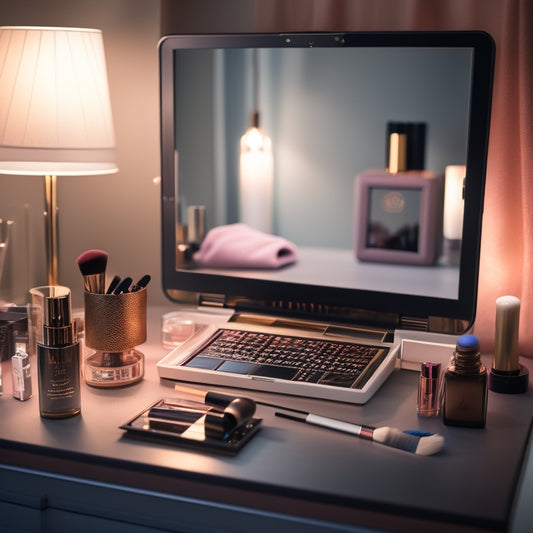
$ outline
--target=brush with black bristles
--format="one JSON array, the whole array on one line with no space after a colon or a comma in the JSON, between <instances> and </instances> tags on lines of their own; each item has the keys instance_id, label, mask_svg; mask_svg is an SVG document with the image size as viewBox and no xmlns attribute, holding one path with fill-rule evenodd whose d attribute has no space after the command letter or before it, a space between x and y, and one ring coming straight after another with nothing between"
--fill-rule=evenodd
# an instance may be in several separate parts
<instances>
[{"instance_id":1,"label":"brush with black bristles","mask_svg":"<svg viewBox=\"0 0 533 533\"><path fill-rule=\"evenodd\" d=\"M93 293L105 293L105 273L107 265L108 253L101 250L87 250L78 257L76 262L83 276L85 291Z\"/></svg>"}]
</instances>

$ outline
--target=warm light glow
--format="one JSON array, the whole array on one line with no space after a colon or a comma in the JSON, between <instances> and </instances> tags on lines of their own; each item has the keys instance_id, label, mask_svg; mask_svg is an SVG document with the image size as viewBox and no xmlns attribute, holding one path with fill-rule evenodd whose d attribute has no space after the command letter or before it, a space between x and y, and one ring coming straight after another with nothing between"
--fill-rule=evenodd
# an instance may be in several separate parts
<instances>
[{"instance_id":1,"label":"warm light glow","mask_svg":"<svg viewBox=\"0 0 533 533\"><path fill-rule=\"evenodd\" d=\"M58 285L58 217L56 177L67 175L87 175L110 174L118 171L115 159L115 143L102 34L100 30L58 27L27 27L5 26L0 28L0 174L45 176L45 229L48 285Z\"/></svg>"},{"instance_id":2,"label":"warm light glow","mask_svg":"<svg viewBox=\"0 0 533 533\"><path fill-rule=\"evenodd\" d=\"M256 127L250 127L241 139L240 172L240 191L241 221L256 229L269 233L273 232L272 211L273 183L273 158L271 144L271 140Z\"/></svg>"},{"instance_id":3,"label":"warm light glow","mask_svg":"<svg viewBox=\"0 0 533 533\"><path fill-rule=\"evenodd\" d=\"M466 175L466 167L463 165L456 165L452 166L447 166L445 172L444 216L443 221L443 234L446 239L454 240L458 240L462 238L464 204L463 195L463 182Z\"/></svg>"},{"instance_id":4,"label":"warm light glow","mask_svg":"<svg viewBox=\"0 0 533 533\"><path fill-rule=\"evenodd\" d=\"M116 172L115 145L102 35L101 30L68 28L24 27L0 27L0 173L32 175L96 175Z\"/></svg>"},{"instance_id":5,"label":"warm light glow","mask_svg":"<svg viewBox=\"0 0 533 533\"><path fill-rule=\"evenodd\" d=\"M250 127L242 138L242 146L245 151L261 151L270 150L270 139L264 136L259 129L255 127Z\"/></svg>"}]
</instances>

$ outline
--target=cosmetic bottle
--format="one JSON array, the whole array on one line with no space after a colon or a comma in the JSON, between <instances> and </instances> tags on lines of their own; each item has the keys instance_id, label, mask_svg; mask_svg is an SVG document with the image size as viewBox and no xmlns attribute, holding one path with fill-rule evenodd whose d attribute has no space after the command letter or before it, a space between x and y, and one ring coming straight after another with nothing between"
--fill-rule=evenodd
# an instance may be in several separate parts
<instances>
[{"instance_id":1,"label":"cosmetic bottle","mask_svg":"<svg viewBox=\"0 0 533 533\"><path fill-rule=\"evenodd\" d=\"M41 288L43 292L42 315L42 340L37 343L39 402L41 416L47 418L64 418L76 415L81 412L80 378L80 364L79 343L74 340L74 330L71 316L70 291L67 287L50 286Z\"/></svg>"},{"instance_id":2,"label":"cosmetic bottle","mask_svg":"<svg viewBox=\"0 0 533 533\"><path fill-rule=\"evenodd\" d=\"M486 426L488 382L486 367L481 362L478 338L469 334L459 338L451 361L444 375L444 393L443 422L448 425L481 428Z\"/></svg>"},{"instance_id":3,"label":"cosmetic bottle","mask_svg":"<svg viewBox=\"0 0 533 533\"><path fill-rule=\"evenodd\" d=\"M423 168L423 143L414 143L412 138L419 139L423 137L421 133L410 135L400 128L393 132L389 126L390 135L386 150L388 161L386 169L370 169L356 175L354 185L354 249L356 257L359 261L367 261L398 264L422 265L426 266L434 264L438 254L439 231L443 202L442 177ZM410 128L417 132L417 128ZM411 152L415 153L409 158Z\"/></svg>"},{"instance_id":4,"label":"cosmetic bottle","mask_svg":"<svg viewBox=\"0 0 533 533\"><path fill-rule=\"evenodd\" d=\"M423 362L421 368L419 383L417 405L417 411L418 415L426 417L431 417L439 415L441 399L440 398L440 377L441 363Z\"/></svg>"},{"instance_id":5,"label":"cosmetic bottle","mask_svg":"<svg viewBox=\"0 0 533 533\"><path fill-rule=\"evenodd\" d=\"M27 353L21 350L19 350L11 357L12 367L13 389L13 397L21 401L25 401L32 397L32 390L31 371L29 357Z\"/></svg>"},{"instance_id":6,"label":"cosmetic bottle","mask_svg":"<svg viewBox=\"0 0 533 533\"><path fill-rule=\"evenodd\" d=\"M495 392L509 394L515 394L527 392L529 379L529 370L519 363L519 335L520 301L516 296L501 296L496 301L495 344L493 362L489 375L489 389Z\"/></svg>"}]
</instances>

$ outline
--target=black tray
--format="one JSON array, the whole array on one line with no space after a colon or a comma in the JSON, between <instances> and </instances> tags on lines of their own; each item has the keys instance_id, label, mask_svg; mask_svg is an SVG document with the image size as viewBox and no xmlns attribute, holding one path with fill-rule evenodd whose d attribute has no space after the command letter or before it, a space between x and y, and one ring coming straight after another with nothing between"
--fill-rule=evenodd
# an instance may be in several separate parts
<instances>
[{"instance_id":1,"label":"black tray","mask_svg":"<svg viewBox=\"0 0 533 533\"><path fill-rule=\"evenodd\" d=\"M202 403L172 398L170 399L162 399L150 405L128 422L119 427L126 431L127 436L163 443L172 444L209 452L215 452L236 455L242 448L260 429L261 419L252 418L225 435L215 438L206 435L205 419L208 412L214 409ZM172 417L157 417L158 410L162 408L171 411ZM157 416L149 416L154 412Z\"/></svg>"}]
</instances>

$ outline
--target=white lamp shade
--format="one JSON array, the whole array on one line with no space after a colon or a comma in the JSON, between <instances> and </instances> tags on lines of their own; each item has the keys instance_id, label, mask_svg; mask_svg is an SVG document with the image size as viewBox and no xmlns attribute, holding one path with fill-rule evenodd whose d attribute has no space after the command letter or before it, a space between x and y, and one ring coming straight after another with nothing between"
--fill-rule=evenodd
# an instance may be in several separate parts
<instances>
[{"instance_id":1,"label":"white lamp shade","mask_svg":"<svg viewBox=\"0 0 533 533\"><path fill-rule=\"evenodd\" d=\"M21 27L0 27L0 173L15 174L87 175L112 173L118 170L115 161L115 144L102 34L100 30L69 28Z\"/></svg>"}]
</instances>

